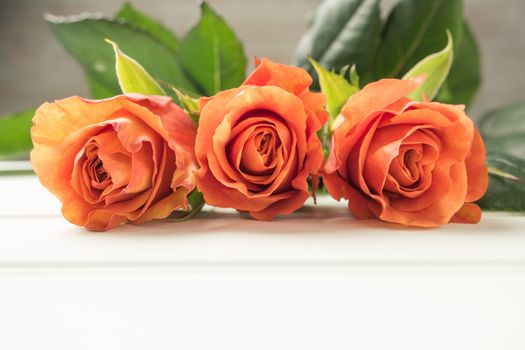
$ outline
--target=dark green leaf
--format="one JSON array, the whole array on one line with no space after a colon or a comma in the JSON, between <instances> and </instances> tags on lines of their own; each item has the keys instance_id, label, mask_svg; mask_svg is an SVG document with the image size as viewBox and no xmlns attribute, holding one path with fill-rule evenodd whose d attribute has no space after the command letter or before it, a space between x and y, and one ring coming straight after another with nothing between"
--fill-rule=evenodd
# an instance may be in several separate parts
<instances>
[{"instance_id":1,"label":"dark green leaf","mask_svg":"<svg viewBox=\"0 0 525 350\"><path fill-rule=\"evenodd\" d=\"M91 75L86 75L86 79L90 89L91 95L95 98L104 98L113 96L118 94L121 92L115 90L114 87L104 84L104 82L99 82L95 76Z\"/></svg>"},{"instance_id":2,"label":"dark green leaf","mask_svg":"<svg viewBox=\"0 0 525 350\"><path fill-rule=\"evenodd\" d=\"M32 119L35 113L35 109L31 109L6 116L0 116L0 159L27 158L28 153L32 149L32 145L30 131L32 124Z\"/></svg>"},{"instance_id":3,"label":"dark green leaf","mask_svg":"<svg viewBox=\"0 0 525 350\"><path fill-rule=\"evenodd\" d=\"M464 104L468 106L471 104L479 88L481 80L480 53L474 37L467 23L464 22L463 36L456 51L454 53L454 61L448 77L438 95L436 100L446 103L455 104Z\"/></svg>"},{"instance_id":4,"label":"dark green leaf","mask_svg":"<svg viewBox=\"0 0 525 350\"><path fill-rule=\"evenodd\" d=\"M479 128L484 140L487 149L493 151L501 151L515 156L520 158L525 159L525 102L503 107L488 113L481 118Z\"/></svg>"},{"instance_id":5,"label":"dark green leaf","mask_svg":"<svg viewBox=\"0 0 525 350\"><path fill-rule=\"evenodd\" d=\"M135 26L143 31L148 32L148 33L174 52L177 52L178 46L179 45L177 37L168 29L164 25L141 12L137 9L133 7L130 3L126 3L114 17L117 18Z\"/></svg>"},{"instance_id":6,"label":"dark green leaf","mask_svg":"<svg viewBox=\"0 0 525 350\"><path fill-rule=\"evenodd\" d=\"M242 83L245 77L246 61L243 48L241 43L232 30L222 18L215 13L207 3L203 2L201 6L201 16L200 20L183 39L180 49L182 63L189 76L196 82L206 95L212 95L224 89L236 87Z\"/></svg>"},{"instance_id":7,"label":"dark green leaf","mask_svg":"<svg viewBox=\"0 0 525 350\"><path fill-rule=\"evenodd\" d=\"M381 47L379 51L377 67L377 78L396 77L401 77L420 60L429 55L442 49L447 43L447 39L444 33L449 29L455 43L453 52L457 52L457 45L461 40L463 29L463 2L459 0L400 0L389 15L387 22L383 31L383 38Z\"/></svg>"},{"instance_id":8,"label":"dark green leaf","mask_svg":"<svg viewBox=\"0 0 525 350\"><path fill-rule=\"evenodd\" d=\"M328 69L339 69L346 65L356 64L357 70L362 77L366 76L373 59L374 54L378 44L381 25L379 6L379 0L325 0L317 10L312 24L300 41L295 53L295 64L309 69L312 74L314 69L308 64L307 57L311 57Z\"/></svg>"},{"instance_id":9,"label":"dark green leaf","mask_svg":"<svg viewBox=\"0 0 525 350\"><path fill-rule=\"evenodd\" d=\"M487 165L489 169L489 186L485 195L478 203L482 209L489 210L525 211L525 160L517 158L507 154L498 152L489 152L487 155Z\"/></svg>"},{"instance_id":10,"label":"dark green leaf","mask_svg":"<svg viewBox=\"0 0 525 350\"><path fill-rule=\"evenodd\" d=\"M179 87L192 91L196 91L195 87L184 74L177 57L172 50L147 33L125 23L101 18L58 17L52 16L47 16L52 32L63 45L78 61L83 67L90 83L95 86L93 93L95 98L102 98L120 94L120 90L115 72L115 60L113 50L104 42L105 37L119 43L120 48L143 65L146 70L157 80L162 80Z\"/></svg>"}]
</instances>

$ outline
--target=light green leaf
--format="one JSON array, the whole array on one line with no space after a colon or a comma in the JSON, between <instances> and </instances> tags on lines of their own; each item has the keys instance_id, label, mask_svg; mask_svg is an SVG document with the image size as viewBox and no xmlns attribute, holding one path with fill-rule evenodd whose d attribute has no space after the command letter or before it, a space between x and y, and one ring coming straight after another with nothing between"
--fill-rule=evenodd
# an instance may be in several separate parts
<instances>
[{"instance_id":1,"label":"light green leaf","mask_svg":"<svg viewBox=\"0 0 525 350\"><path fill-rule=\"evenodd\" d=\"M175 53L151 35L135 27L119 20L113 20L90 16L78 16L66 17L46 16L53 33L71 55L82 65L91 85L95 87L92 92L95 98L104 98L119 94L120 90L115 72L115 56L111 47L104 42L105 37L118 43L121 49L140 63L149 74L157 81L164 81L172 85L194 92L199 91L186 76Z\"/></svg>"},{"instance_id":2,"label":"light green leaf","mask_svg":"<svg viewBox=\"0 0 525 350\"><path fill-rule=\"evenodd\" d=\"M177 37L168 29L164 25L148 16L132 6L130 3L125 3L115 17L117 19L122 20L148 33L174 52L176 53L179 45Z\"/></svg>"},{"instance_id":3,"label":"light green leaf","mask_svg":"<svg viewBox=\"0 0 525 350\"><path fill-rule=\"evenodd\" d=\"M357 69L355 64L351 66L350 71L350 83L356 87L358 87L359 89L360 83L360 78L357 72Z\"/></svg>"},{"instance_id":4,"label":"light green leaf","mask_svg":"<svg viewBox=\"0 0 525 350\"><path fill-rule=\"evenodd\" d=\"M174 88L172 88L176 95L178 100L179 100L181 107L186 110L186 111L196 124L198 124L199 113L198 106L198 99L196 99L192 97L178 89L173 87Z\"/></svg>"},{"instance_id":5,"label":"light green leaf","mask_svg":"<svg viewBox=\"0 0 525 350\"><path fill-rule=\"evenodd\" d=\"M165 95L165 93L161 87L137 61L123 53L115 42L114 42L106 38L106 42L113 46L115 56L116 64L115 68L119 84L120 87L123 93L139 93L149 95Z\"/></svg>"},{"instance_id":6,"label":"light green leaf","mask_svg":"<svg viewBox=\"0 0 525 350\"><path fill-rule=\"evenodd\" d=\"M193 98L185 93L176 88L173 88L174 92L184 108L190 113L198 113L198 99Z\"/></svg>"},{"instance_id":7,"label":"light green leaf","mask_svg":"<svg viewBox=\"0 0 525 350\"><path fill-rule=\"evenodd\" d=\"M496 152L488 152L486 161L489 171L489 184L487 192L484 196L478 203L482 209L487 210L521 211L525 211L525 160L514 157L506 153Z\"/></svg>"},{"instance_id":8,"label":"light green leaf","mask_svg":"<svg viewBox=\"0 0 525 350\"><path fill-rule=\"evenodd\" d=\"M326 0L317 8L312 24L301 39L296 50L294 64L307 68L313 74L313 68L308 64L307 57L311 57L327 68L338 70L347 65L356 64L359 74L366 77L373 61L379 40L381 24L379 5L379 0Z\"/></svg>"},{"instance_id":9,"label":"light green leaf","mask_svg":"<svg viewBox=\"0 0 525 350\"><path fill-rule=\"evenodd\" d=\"M326 108L330 118L328 127L330 127L333 121L340 111L342 107L346 102L350 96L357 92L359 88L349 83L345 78L345 77L334 72L329 71L323 67L316 61L310 58L310 62L318 74L322 93L326 96L327 100Z\"/></svg>"},{"instance_id":10,"label":"light green leaf","mask_svg":"<svg viewBox=\"0 0 525 350\"><path fill-rule=\"evenodd\" d=\"M490 112L485 115L480 119L479 128L480 132L483 137L487 150L504 152L520 158L525 159L525 101L500 108Z\"/></svg>"},{"instance_id":11,"label":"light green leaf","mask_svg":"<svg viewBox=\"0 0 525 350\"><path fill-rule=\"evenodd\" d=\"M329 120L318 133L318 136L323 144L323 148L325 152L325 156L328 156L329 145L331 136L333 122L339 114L341 109L344 105L350 96L359 91L359 87L351 84L345 79L344 75L335 73L334 71L329 71L322 66L316 61L310 57L309 61L316 71L319 78L319 81L322 93L326 96L327 100L326 109L329 115ZM354 82L359 80L356 73L354 73ZM342 69L341 73L346 73L347 69Z\"/></svg>"},{"instance_id":12,"label":"light green leaf","mask_svg":"<svg viewBox=\"0 0 525 350\"><path fill-rule=\"evenodd\" d=\"M8 159L27 158L29 152L32 148L30 130L32 126L32 119L35 113L35 109L31 109L5 116L0 116L0 159Z\"/></svg>"},{"instance_id":13,"label":"light green leaf","mask_svg":"<svg viewBox=\"0 0 525 350\"><path fill-rule=\"evenodd\" d=\"M480 53L474 37L467 23L464 21L464 26L462 39L454 53L454 61L447 79L443 85L436 99L441 102L452 104L464 104L468 107L472 102L478 91L481 81L481 72Z\"/></svg>"},{"instance_id":14,"label":"light green leaf","mask_svg":"<svg viewBox=\"0 0 525 350\"><path fill-rule=\"evenodd\" d=\"M201 6L201 17L197 25L190 30L181 43L180 51L182 63L188 75L196 82L206 95L212 95L222 90L239 86L245 79L246 60L243 48L241 43L232 30L222 18L215 13L207 3L203 2Z\"/></svg>"},{"instance_id":15,"label":"light green leaf","mask_svg":"<svg viewBox=\"0 0 525 350\"><path fill-rule=\"evenodd\" d=\"M453 40L449 31L447 31L448 42L445 48L440 51L428 56L419 62L404 75L403 79L407 80L422 77L425 79L419 87L408 95L409 98L419 101L432 100L435 96L446 79L452 65L453 59Z\"/></svg>"},{"instance_id":16,"label":"light green leaf","mask_svg":"<svg viewBox=\"0 0 525 350\"><path fill-rule=\"evenodd\" d=\"M458 44L461 40L463 32L463 0L400 0L389 15L383 31L383 40L379 51L376 72L376 78L400 78L412 67L423 58L445 47L447 38L442 34L449 30L454 40L454 51L457 51Z\"/></svg>"}]
</instances>

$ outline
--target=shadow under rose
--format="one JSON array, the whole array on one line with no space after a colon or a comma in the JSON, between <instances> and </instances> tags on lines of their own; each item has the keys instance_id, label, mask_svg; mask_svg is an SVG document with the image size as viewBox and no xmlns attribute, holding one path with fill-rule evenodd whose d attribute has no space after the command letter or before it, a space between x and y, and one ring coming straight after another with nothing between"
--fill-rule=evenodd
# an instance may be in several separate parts
<instances>
[{"instance_id":1,"label":"shadow under rose","mask_svg":"<svg viewBox=\"0 0 525 350\"><path fill-rule=\"evenodd\" d=\"M284 216L278 216L275 220L270 222L253 220L248 214L226 209L207 207L191 220L180 222L168 219L139 225L124 225L104 234L125 234L150 236L155 235L178 235L211 234L225 232L251 234L293 235L300 234L345 235L391 233L389 234L422 235L456 235L460 234L479 235L509 234L515 232L511 222L496 220L492 218L483 218L479 225L459 224L450 224L435 228L425 228L409 226L385 222L375 219L359 220L348 212L345 203L333 203L329 204L307 205L290 215ZM512 215L509 216L508 220L512 220Z\"/></svg>"}]
</instances>

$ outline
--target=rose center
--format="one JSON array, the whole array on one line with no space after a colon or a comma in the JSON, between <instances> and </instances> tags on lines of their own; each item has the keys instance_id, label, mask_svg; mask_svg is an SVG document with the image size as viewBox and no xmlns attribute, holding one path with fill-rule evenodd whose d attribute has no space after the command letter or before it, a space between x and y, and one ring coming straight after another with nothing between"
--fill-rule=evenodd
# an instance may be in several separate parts
<instances>
[{"instance_id":1,"label":"rose center","mask_svg":"<svg viewBox=\"0 0 525 350\"><path fill-rule=\"evenodd\" d=\"M267 131L265 131L260 133L256 136L254 140L256 149L259 154L263 159L266 166L272 162L274 155L274 141L272 133Z\"/></svg>"},{"instance_id":2,"label":"rose center","mask_svg":"<svg viewBox=\"0 0 525 350\"><path fill-rule=\"evenodd\" d=\"M407 178L411 179L414 182L418 180L419 176L419 170L418 163L421 157L419 153L412 149L406 151L403 157L403 160L404 170L406 174Z\"/></svg>"},{"instance_id":3,"label":"rose center","mask_svg":"<svg viewBox=\"0 0 525 350\"><path fill-rule=\"evenodd\" d=\"M95 172L94 175L94 180L95 180L100 183L107 179L109 176L106 170L104 169L103 162L97 157L94 163L93 162Z\"/></svg>"},{"instance_id":4,"label":"rose center","mask_svg":"<svg viewBox=\"0 0 525 350\"><path fill-rule=\"evenodd\" d=\"M91 184L94 188L99 190L103 189L109 185L111 178L110 174L106 170L102 161L99 156L99 150L98 146L95 142L91 142L86 146L85 153L86 158L85 165L86 172Z\"/></svg>"},{"instance_id":5,"label":"rose center","mask_svg":"<svg viewBox=\"0 0 525 350\"><path fill-rule=\"evenodd\" d=\"M399 155L394 159L390 166L389 177L402 188L407 190L414 187L417 187L421 177L421 166L420 162L422 158L421 150L410 148L402 148ZM393 190L387 183L387 189Z\"/></svg>"}]
</instances>

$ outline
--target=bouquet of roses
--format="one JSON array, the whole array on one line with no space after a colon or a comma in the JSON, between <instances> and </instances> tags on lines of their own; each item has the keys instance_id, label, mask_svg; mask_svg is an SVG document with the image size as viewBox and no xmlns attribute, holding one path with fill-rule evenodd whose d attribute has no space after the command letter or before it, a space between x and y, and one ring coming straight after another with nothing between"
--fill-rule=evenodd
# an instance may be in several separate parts
<instances>
[{"instance_id":1,"label":"bouquet of roses","mask_svg":"<svg viewBox=\"0 0 525 350\"><path fill-rule=\"evenodd\" d=\"M267 220L296 211L315 193L324 189L335 199L347 199L349 211L359 218L373 218L406 225L432 227L452 222L475 223L481 219L481 208L523 210L523 197L509 206L510 193L520 190L521 159L511 156L488 127L485 140L496 152L487 157L482 136L464 109L472 100L479 84L479 62L475 42L463 18L461 1L431 1L401 0L382 24L378 0L326 0L318 9L310 27L297 46L295 67L256 57L254 70L245 78L246 61L242 45L230 27L205 3L201 3L201 19L180 42L172 32L128 4L113 18L86 16L47 18L55 35L83 66L96 100L74 96L41 105L31 117L32 165L42 184L61 200L63 216L72 223L100 232L130 221L137 224L155 219L188 220L206 204L247 212L254 219ZM494 112L481 122L491 126ZM509 108L497 114L509 114Z\"/></svg>"}]
</instances>

